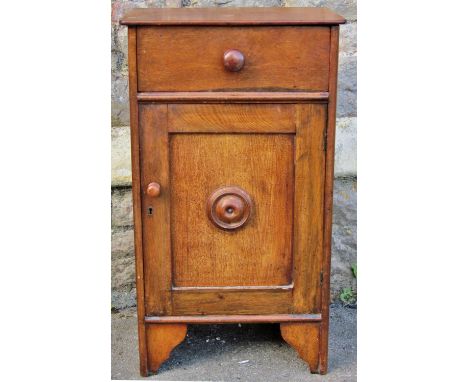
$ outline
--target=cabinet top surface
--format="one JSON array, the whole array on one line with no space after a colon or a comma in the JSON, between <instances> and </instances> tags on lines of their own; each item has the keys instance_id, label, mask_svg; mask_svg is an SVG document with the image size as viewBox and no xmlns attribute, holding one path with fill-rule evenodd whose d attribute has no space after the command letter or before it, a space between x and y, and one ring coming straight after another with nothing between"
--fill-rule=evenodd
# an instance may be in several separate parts
<instances>
[{"instance_id":1,"label":"cabinet top surface","mask_svg":"<svg viewBox=\"0 0 468 382\"><path fill-rule=\"evenodd\" d=\"M120 22L125 25L333 25L345 23L345 19L341 16L333 12L326 8L137 8L129 11L124 15Z\"/></svg>"}]
</instances>

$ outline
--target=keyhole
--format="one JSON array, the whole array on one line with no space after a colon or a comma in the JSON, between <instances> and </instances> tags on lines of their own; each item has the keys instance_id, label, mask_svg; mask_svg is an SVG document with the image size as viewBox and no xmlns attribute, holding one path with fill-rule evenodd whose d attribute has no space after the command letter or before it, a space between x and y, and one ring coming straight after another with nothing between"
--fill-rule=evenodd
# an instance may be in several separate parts
<instances>
[{"instance_id":1,"label":"keyhole","mask_svg":"<svg viewBox=\"0 0 468 382\"><path fill-rule=\"evenodd\" d=\"M148 215L152 215L153 211L153 209L154 208L150 207L148 209Z\"/></svg>"}]
</instances>

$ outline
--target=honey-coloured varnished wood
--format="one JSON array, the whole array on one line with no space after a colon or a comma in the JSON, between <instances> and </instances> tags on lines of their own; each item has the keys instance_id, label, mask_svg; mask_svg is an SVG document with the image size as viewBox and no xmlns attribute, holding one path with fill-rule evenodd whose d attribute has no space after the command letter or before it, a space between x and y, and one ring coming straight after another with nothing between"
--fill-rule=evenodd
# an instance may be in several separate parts
<instances>
[{"instance_id":1,"label":"honey-coloured varnished wood","mask_svg":"<svg viewBox=\"0 0 468 382\"><path fill-rule=\"evenodd\" d=\"M296 105L292 104L212 104L205 105L195 104L172 104L168 106L168 130L172 133L245 133L295 133L296 129Z\"/></svg>"},{"instance_id":2,"label":"honey-coloured varnished wood","mask_svg":"<svg viewBox=\"0 0 468 382\"><path fill-rule=\"evenodd\" d=\"M297 351L300 357L308 364L309 368L312 373L319 373L319 369L320 323L290 323L281 323L280 326L281 334L284 340Z\"/></svg>"},{"instance_id":3,"label":"honey-coloured varnished wood","mask_svg":"<svg viewBox=\"0 0 468 382\"><path fill-rule=\"evenodd\" d=\"M326 153L324 203L324 213L323 250L322 268L321 303L321 311L323 315L323 322L321 326L320 347L320 358L319 373L326 374L328 367L328 347L329 325L330 285L331 255L332 223L333 192L334 170L335 136L336 107L337 101L337 85L338 63L339 41L339 26L332 26L330 44L331 46L329 87L331 94L327 110L328 114L326 132Z\"/></svg>"},{"instance_id":4,"label":"honey-coloured varnished wood","mask_svg":"<svg viewBox=\"0 0 468 382\"><path fill-rule=\"evenodd\" d=\"M302 314L298 315L292 314L276 314L274 315L208 315L186 316L152 316L144 318L146 323L176 323L199 324L248 323L269 323L276 322L274 323L293 322L321 322L321 314Z\"/></svg>"},{"instance_id":5,"label":"honey-coloured varnished wood","mask_svg":"<svg viewBox=\"0 0 468 382\"><path fill-rule=\"evenodd\" d=\"M298 132L296 133L295 166L294 237L294 274L293 309L294 313L303 313L318 312L320 308L321 257L323 253L323 208L324 166L325 162L324 143L326 120L326 105L298 105L297 120Z\"/></svg>"},{"instance_id":6,"label":"honey-coloured varnished wood","mask_svg":"<svg viewBox=\"0 0 468 382\"><path fill-rule=\"evenodd\" d=\"M328 91L329 52L330 28L321 26L312 28L296 27L273 28L269 27L215 27L211 28L201 27L158 27L139 27L137 31L138 73L138 92L172 92L195 91L285 91ZM241 70L232 72L226 69L222 59L227 49L235 49L242 52L245 62Z\"/></svg>"},{"instance_id":7,"label":"honey-coloured varnished wood","mask_svg":"<svg viewBox=\"0 0 468 382\"><path fill-rule=\"evenodd\" d=\"M146 331L148 352L148 372L155 374L157 372L163 362L169 358L171 351L185 339L187 331L187 325L179 323L176 324L170 323L152 324L145 326L147 327Z\"/></svg>"},{"instance_id":8,"label":"honey-coloured varnished wood","mask_svg":"<svg viewBox=\"0 0 468 382\"><path fill-rule=\"evenodd\" d=\"M234 288L224 287L214 287L207 289L200 287L174 287L172 291L172 311L174 315L200 315L257 314L287 314L292 313L291 305L292 297L292 289L290 285L275 287L247 286Z\"/></svg>"},{"instance_id":9,"label":"honey-coloured varnished wood","mask_svg":"<svg viewBox=\"0 0 468 382\"><path fill-rule=\"evenodd\" d=\"M344 18L326 8L303 8L299 7L283 8L253 8L249 7L241 8L188 8L174 9L170 8L160 9L161 8L147 9L137 8L128 11L121 20L121 24L128 25L202 25L206 26L229 25L233 26L246 25L268 25L272 26L281 25L330 25L341 24L345 22Z\"/></svg>"},{"instance_id":10,"label":"honey-coloured varnished wood","mask_svg":"<svg viewBox=\"0 0 468 382\"><path fill-rule=\"evenodd\" d=\"M292 239L293 217L294 157L294 136L289 134L171 134L169 157L171 164L171 229L173 270L173 286L259 286L288 285L292 279ZM238 229L227 232L214 225L207 216L206 205L208 199L219 187L235 186L245 190L255 207L247 223Z\"/></svg>"},{"instance_id":11,"label":"honey-coloured varnished wood","mask_svg":"<svg viewBox=\"0 0 468 382\"><path fill-rule=\"evenodd\" d=\"M241 188L236 186L231 186L229 187L222 187L214 191L207 200L207 214L214 225L222 229L232 230L242 227L248 220L253 212L253 203L249 194Z\"/></svg>"},{"instance_id":12,"label":"honey-coloured varnished wood","mask_svg":"<svg viewBox=\"0 0 468 382\"><path fill-rule=\"evenodd\" d=\"M184 8L180 9L137 9L129 11L121 22L128 25L129 94L132 156L132 170L140 372L142 376L157 372L174 347L184 340L188 324L252 323L275 322L280 324L282 336L307 363L313 373L326 373L328 360L329 303L333 178L337 83L339 25L345 21L342 17L322 8Z\"/></svg>"},{"instance_id":13,"label":"honey-coloured varnished wood","mask_svg":"<svg viewBox=\"0 0 468 382\"><path fill-rule=\"evenodd\" d=\"M157 104L158 105L140 104L139 109L141 172L141 211L143 231L143 250L145 270L145 302L146 314L171 314L171 275L172 271L171 260L170 213L170 173L168 157L169 149L169 136L167 130L167 105ZM156 182L160 185L161 193L157 198L146 193L146 186L152 182Z\"/></svg>"},{"instance_id":14,"label":"honey-coloured varnished wood","mask_svg":"<svg viewBox=\"0 0 468 382\"><path fill-rule=\"evenodd\" d=\"M268 103L275 104L288 103L292 104L303 103L328 103L329 92L283 92L279 91L271 92L264 91L250 92L242 91L244 92L214 91L206 91L202 92L141 92L136 95L139 102L151 102L168 103L172 104L177 103L186 103L190 104L199 103L213 103L218 104L222 103L229 104L241 103L245 104Z\"/></svg>"}]
</instances>

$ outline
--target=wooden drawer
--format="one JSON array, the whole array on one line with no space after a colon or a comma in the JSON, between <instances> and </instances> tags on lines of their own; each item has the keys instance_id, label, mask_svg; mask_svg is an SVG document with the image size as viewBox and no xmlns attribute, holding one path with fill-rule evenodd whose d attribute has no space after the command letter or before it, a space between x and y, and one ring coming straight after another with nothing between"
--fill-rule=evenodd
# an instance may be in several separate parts
<instances>
[{"instance_id":1,"label":"wooden drawer","mask_svg":"<svg viewBox=\"0 0 468 382\"><path fill-rule=\"evenodd\" d=\"M138 27L137 35L138 90L142 92L157 91L231 91L235 90L250 91L260 90L279 91L283 90L302 91L328 91L329 72L330 28L325 26L255 27L161 27ZM229 50L236 50L242 53L244 59L242 68L237 71L231 71L224 66L224 53Z\"/></svg>"}]
</instances>

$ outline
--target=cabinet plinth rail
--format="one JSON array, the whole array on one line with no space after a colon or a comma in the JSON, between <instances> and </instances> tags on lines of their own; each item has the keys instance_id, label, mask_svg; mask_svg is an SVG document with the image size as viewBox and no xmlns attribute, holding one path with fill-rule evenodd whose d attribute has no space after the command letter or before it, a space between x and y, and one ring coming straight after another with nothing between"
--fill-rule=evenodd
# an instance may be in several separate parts
<instances>
[{"instance_id":1,"label":"cabinet plinth rail","mask_svg":"<svg viewBox=\"0 0 468 382\"><path fill-rule=\"evenodd\" d=\"M329 92L141 92L137 94L137 100L141 102L150 102L173 103L179 102L214 103L260 103L264 102L279 103L325 102L328 102Z\"/></svg>"}]
</instances>

